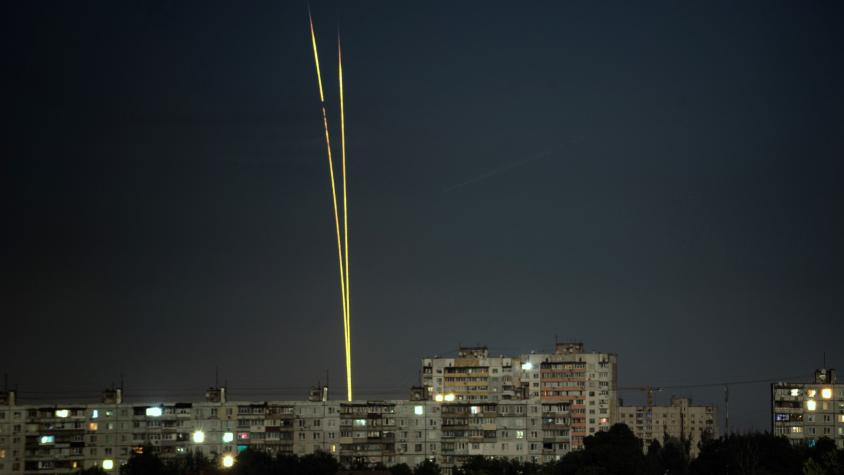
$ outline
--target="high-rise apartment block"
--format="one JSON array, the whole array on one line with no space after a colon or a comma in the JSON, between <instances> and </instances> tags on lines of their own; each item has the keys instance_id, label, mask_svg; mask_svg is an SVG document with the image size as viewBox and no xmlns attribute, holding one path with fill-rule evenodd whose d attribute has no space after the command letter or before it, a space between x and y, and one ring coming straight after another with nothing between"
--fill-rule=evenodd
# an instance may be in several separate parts
<instances>
[{"instance_id":1,"label":"high-rise apartment block","mask_svg":"<svg viewBox=\"0 0 844 475\"><path fill-rule=\"evenodd\" d=\"M456 357L431 357L422 359L422 383L434 401L496 402L513 400L539 402L542 406L544 434L549 440L568 450L582 447L583 438L598 431L608 429L615 419L617 408L617 355L610 353L585 353L582 343L556 343L554 353L534 353L511 356L490 357L486 347L460 347Z\"/></svg>"},{"instance_id":2,"label":"high-rise apartment block","mask_svg":"<svg viewBox=\"0 0 844 475\"><path fill-rule=\"evenodd\" d=\"M813 383L797 383L779 382L771 385L772 417L772 431L775 435L784 436L794 443L813 446L822 436L834 440L839 448L844 448L844 384L837 383L835 369L817 369Z\"/></svg>"}]
</instances>

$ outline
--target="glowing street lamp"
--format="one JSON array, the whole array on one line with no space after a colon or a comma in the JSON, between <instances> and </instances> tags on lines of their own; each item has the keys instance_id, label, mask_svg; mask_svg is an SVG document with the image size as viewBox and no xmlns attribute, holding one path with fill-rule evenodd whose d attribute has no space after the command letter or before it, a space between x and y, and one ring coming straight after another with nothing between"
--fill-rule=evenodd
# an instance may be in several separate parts
<instances>
[{"instance_id":1,"label":"glowing street lamp","mask_svg":"<svg viewBox=\"0 0 844 475\"><path fill-rule=\"evenodd\" d=\"M235 458L230 454L225 454L222 460L222 463L223 467L227 468L231 468L234 464L235 462Z\"/></svg>"}]
</instances>

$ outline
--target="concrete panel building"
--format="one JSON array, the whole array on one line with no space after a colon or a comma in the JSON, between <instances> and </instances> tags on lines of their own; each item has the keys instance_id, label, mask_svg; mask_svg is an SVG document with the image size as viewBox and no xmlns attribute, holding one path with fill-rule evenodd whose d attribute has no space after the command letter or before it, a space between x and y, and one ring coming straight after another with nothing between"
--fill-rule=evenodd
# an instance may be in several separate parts
<instances>
[{"instance_id":1,"label":"concrete panel building","mask_svg":"<svg viewBox=\"0 0 844 475\"><path fill-rule=\"evenodd\" d=\"M823 436L834 440L838 448L844 448L844 384L838 384L835 369L817 369L812 383L799 383L779 382L771 385L771 411L772 431L775 435L786 436L793 444L812 446Z\"/></svg>"},{"instance_id":2,"label":"concrete panel building","mask_svg":"<svg viewBox=\"0 0 844 475\"><path fill-rule=\"evenodd\" d=\"M636 406L619 406L619 422L626 424L638 438L642 439L646 448L654 440L662 444L666 436L673 438L688 440L692 457L696 457L699 452L699 444L702 439L707 436L715 438L719 436L718 427L717 408L713 405L693 405L689 398L672 397L670 405Z\"/></svg>"},{"instance_id":3,"label":"concrete panel building","mask_svg":"<svg viewBox=\"0 0 844 475\"><path fill-rule=\"evenodd\" d=\"M124 403L119 392L117 397L94 404L60 404L19 405L10 397L0 407L0 475L19 474L66 474L97 466L114 473L134 454L151 446L163 459L189 453L201 453L219 462L251 447L276 453L301 455L321 451L332 454L345 464L356 462L391 465L403 462L413 466L427 459L435 461L448 471L471 455L504 457L541 463L559 459L571 449L571 430L557 428L556 420L568 421L571 405L556 402L546 403L536 399L475 402L465 401L442 402L431 400L343 401L227 401L222 390L213 389L205 400L197 402Z\"/></svg>"},{"instance_id":4,"label":"concrete panel building","mask_svg":"<svg viewBox=\"0 0 844 475\"><path fill-rule=\"evenodd\" d=\"M539 402L542 409L542 439L566 451L582 447L584 437L601 430L607 430L616 419L617 405L617 355L610 353L585 352L582 343L556 343L554 353L532 353L513 356L490 357L486 347L460 347L456 357L429 357L422 360L422 383L431 399L438 401L466 401L493 402L514 400Z\"/></svg>"}]
</instances>

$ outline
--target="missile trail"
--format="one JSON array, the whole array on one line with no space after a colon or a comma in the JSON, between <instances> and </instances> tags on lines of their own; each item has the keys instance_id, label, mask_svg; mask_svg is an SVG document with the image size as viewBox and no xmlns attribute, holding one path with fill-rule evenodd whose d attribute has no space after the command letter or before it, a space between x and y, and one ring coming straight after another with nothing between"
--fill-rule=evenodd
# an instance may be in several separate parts
<instances>
[{"instance_id":1,"label":"missile trail","mask_svg":"<svg viewBox=\"0 0 844 475\"><path fill-rule=\"evenodd\" d=\"M342 62L342 57L339 30L338 33L338 67L340 110L341 144L342 170L343 190L343 212L344 234L345 256L345 299L346 311L345 315L346 361L347 379L348 397L351 401L351 368L350 311L349 252L348 219L347 180L344 105Z\"/></svg>"},{"instance_id":2,"label":"missile trail","mask_svg":"<svg viewBox=\"0 0 844 475\"><path fill-rule=\"evenodd\" d=\"M335 179L328 124L318 54L313 21L310 9L308 9L308 15L311 39L317 75L326 144L332 195L332 199L335 222L335 227L337 240L342 309L343 313L344 343L346 355L347 383L347 393L348 401L352 400L351 376L349 339L348 312L346 284L346 278L344 269L343 248L341 239L340 226Z\"/></svg>"}]
</instances>

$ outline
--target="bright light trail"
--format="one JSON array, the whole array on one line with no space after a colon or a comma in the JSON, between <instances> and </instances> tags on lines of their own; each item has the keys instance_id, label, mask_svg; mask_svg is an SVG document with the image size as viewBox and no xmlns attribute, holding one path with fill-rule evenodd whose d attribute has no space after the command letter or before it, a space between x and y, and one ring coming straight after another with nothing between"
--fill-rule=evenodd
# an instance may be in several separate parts
<instances>
[{"instance_id":1,"label":"bright light trail","mask_svg":"<svg viewBox=\"0 0 844 475\"><path fill-rule=\"evenodd\" d=\"M317 74L328 160L337 243L340 278L341 297L343 316L345 355L346 359L347 391L347 400L352 401L351 366L350 333L349 319L348 292L347 288L348 280L348 242L346 246L345 267L344 262L343 242L341 239L339 215L334 171L326 109L317 49L313 19L309 9L308 13L311 39ZM342 144L343 176L344 225L346 240L348 239L346 192L345 147L344 124L341 123ZM343 113L342 94L342 71L340 71L341 111L341 122Z\"/></svg>"},{"instance_id":2,"label":"bright light trail","mask_svg":"<svg viewBox=\"0 0 844 475\"><path fill-rule=\"evenodd\" d=\"M348 220L347 180L346 163L345 123L344 108L343 79L341 45L338 31L338 66L341 132L342 180L343 178L343 213L345 256L345 337L347 386L348 396L348 400L352 401L351 349L350 332L350 312L349 253Z\"/></svg>"}]
</instances>

